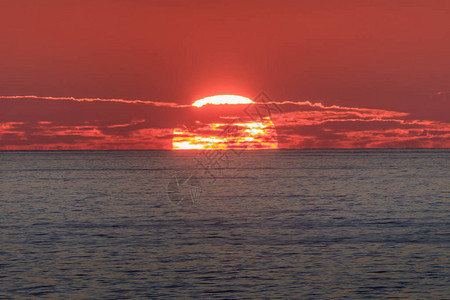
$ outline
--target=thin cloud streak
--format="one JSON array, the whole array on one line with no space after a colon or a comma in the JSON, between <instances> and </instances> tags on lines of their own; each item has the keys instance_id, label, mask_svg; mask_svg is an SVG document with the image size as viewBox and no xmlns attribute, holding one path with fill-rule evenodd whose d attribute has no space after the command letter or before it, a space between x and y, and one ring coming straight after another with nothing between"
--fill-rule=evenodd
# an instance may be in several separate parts
<instances>
[{"instance_id":1,"label":"thin cloud streak","mask_svg":"<svg viewBox=\"0 0 450 300\"><path fill-rule=\"evenodd\" d=\"M28 95L26 96L0 96L0 99L31 99L54 100L64 100L80 102L98 102L96 101L105 102L115 102L119 103L138 104L144 104L153 105L159 107L172 107L177 108L190 107L190 105L181 105L176 103L164 102L149 101L143 100L131 100L111 98L112 99L92 98L85 98L63 97L56 97L42 96Z\"/></svg>"}]
</instances>

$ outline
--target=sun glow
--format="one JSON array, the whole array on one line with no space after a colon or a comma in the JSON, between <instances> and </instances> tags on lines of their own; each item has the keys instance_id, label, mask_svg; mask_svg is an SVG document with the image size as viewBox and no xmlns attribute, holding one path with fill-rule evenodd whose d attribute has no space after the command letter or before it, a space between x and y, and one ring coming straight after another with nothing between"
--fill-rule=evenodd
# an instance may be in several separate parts
<instances>
[{"instance_id":1,"label":"sun glow","mask_svg":"<svg viewBox=\"0 0 450 300\"><path fill-rule=\"evenodd\" d=\"M228 118L218 115L217 122L213 122L203 123L199 121L195 122L195 128L187 128L185 125L180 128L175 128L173 132L172 148L175 150L188 149L192 150L217 149L225 150L228 149L243 149L247 150L266 149L275 149L278 147L277 134L273 122L267 117L261 119L256 121L251 119L242 111L239 116L228 116ZM248 104L255 103L251 100L242 96L226 95L219 95L205 98L194 102L192 105L199 108L207 104L219 105L240 104ZM231 120L224 124L224 119Z\"/></svg>"},{"instance_id":2,"label":"sun glow","mask_svg":"<svg viewBox=\"0 0 450 300\"><path fill-rule=\"evenodd\" d=\"M226 104L249 104L254 102L250 99L242 96L232 95L218 95L214 96L208 97L195 101L192 105L196 107L201 107L207 104L219 105Z\"/></svg>"}]
</instances>

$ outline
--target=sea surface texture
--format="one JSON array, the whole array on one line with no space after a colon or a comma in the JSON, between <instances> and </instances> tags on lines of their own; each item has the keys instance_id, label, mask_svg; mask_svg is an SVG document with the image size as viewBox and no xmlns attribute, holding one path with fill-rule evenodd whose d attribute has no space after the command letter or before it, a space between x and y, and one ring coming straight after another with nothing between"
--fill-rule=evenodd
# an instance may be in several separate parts
<instances>
[{"instance_id":1,"label":"sea surface texture","mask_svg":"<svg viewBox=\"0 0 450 300\"><path fill-rule=\"evenodd\" d=\"M253 299L401 298L416 299L450 299L450 150L282 150L233 152L159 151L40 151L0 152L0 298L29 299L35 297L51 298L106 299L149 298L172 299L188 298Z\"/></svg>"}]
</instances>

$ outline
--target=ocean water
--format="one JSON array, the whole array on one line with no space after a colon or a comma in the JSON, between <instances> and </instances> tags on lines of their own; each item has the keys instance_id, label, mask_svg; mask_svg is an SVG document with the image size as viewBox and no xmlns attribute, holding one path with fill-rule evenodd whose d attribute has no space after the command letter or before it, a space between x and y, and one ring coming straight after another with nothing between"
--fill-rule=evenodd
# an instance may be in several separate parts
<instances>
[{"instance_id":1,"label":"ocean water","mask_svg":"<svg viewBox=\"0 0 450 300\"><path fill-rule=\"evenodd\" d=\"M189 298L256 299L402 298L413 299L450 299L450 149L432 150L287 150L232 152L218 152L174 151L38 151L0 152L0 299L58 298L103 299L149 298L172 299Z\"/></svg>"}]
</instances>

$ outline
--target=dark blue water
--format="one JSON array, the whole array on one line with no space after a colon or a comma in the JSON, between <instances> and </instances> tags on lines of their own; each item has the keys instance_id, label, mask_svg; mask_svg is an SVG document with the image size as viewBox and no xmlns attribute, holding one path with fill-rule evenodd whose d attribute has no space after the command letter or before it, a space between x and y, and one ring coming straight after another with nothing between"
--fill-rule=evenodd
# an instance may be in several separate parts
<instances>
[{"instance_id":1,"label":"dark blue water","mask_svg":"<svg viewBox=\"0 0 450 300\"><path fill-rule=\"evenodd\" d=\"M97 298L108 299L141 298L220 298L224 299L275 298L283 299L372 298L448 299L450 294L450 150L277 150L273 151L248 151L241 154L227 152L227 158L212 158L200 152L132 151L0 152L0 298ZM198 168L203 164L215 163L212 169Z\"/></svg>"}]
</instances>

